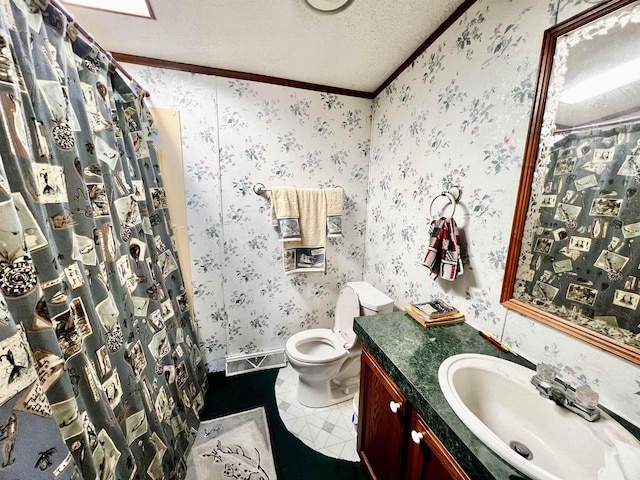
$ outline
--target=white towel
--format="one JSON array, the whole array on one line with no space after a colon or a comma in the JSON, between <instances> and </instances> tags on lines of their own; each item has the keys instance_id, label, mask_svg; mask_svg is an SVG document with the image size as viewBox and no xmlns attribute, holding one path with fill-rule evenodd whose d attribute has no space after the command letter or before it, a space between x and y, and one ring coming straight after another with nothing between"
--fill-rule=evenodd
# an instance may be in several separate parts
<instances>
[{"instance_id":1,"label":"white towel","mask_svg":"<svg viewBox=\"0 0 640 480\"><path fill-rule=\"evenodd\" d=\"M342 227L343 203L343 189L339 187L334 188L328 188L324 190L326 198L327 210L326 222L327 228L327 236L330 238L343 236Z\"/></svg>"},{"instance_id":2,"label":"white towel","mask_svg":"<svg viewBox=\"0 0 640 480\"><path fill-rule=\"evenodd\" d=\"M272 224L277 230L279 234L279 242L296 241L301 241L301 236L299 218L299 211L297 193L295 188L291 187L273 187L271 194L271 218Z\"/></svg>"},{"instance_id":3,"label":"white towel","mask_svg":"<svg viewBox=\"0 0 640 480\"><path fill-rule=\"evenodd\" d=\"M605 452L605 466L600 469L598 473L598 480L636 480L640 479L640 448L628 444L620 441L615 441L613 446Z\"/></svg>"},{"instance_id":4,"label":"white towel","mask_svg":"<svg viewBox=\"0 0 640 480\"><path fill-rule=\"evenodd\" d=\"M319 189L297 189L297 202L300 216L299 221L301 237L301 241L288 241L283 244L283 263L286 274L316 272L324 272L326 267L325 259L326 241L326 218L327 206L324 191Z\"/></svg>"}]
</instances>

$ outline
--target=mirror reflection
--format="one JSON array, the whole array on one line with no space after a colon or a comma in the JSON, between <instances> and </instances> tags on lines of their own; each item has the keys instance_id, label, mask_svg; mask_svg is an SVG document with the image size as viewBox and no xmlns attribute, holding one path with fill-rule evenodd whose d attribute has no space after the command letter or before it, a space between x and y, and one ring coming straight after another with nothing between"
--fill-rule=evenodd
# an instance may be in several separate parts
<instances>
[{"instance_id":1,"label":"mirror reflection","mask_svg":"<svg viewBox=\"0 0 640 480\"><path fill-rule=\"evenodd\" d=\"M557 83L562 83L561 91L554 92L558 97L558 108L555 116L556 134L560 135L568 129L591 128L600 125L619 123L623 120L637 121L640 116L640 35L638 23L630 19L628 24L616 23L605 31L594 31L595 25L585 27L560 39L558 45L564 50L557 50L556 59L566 64L563 83L561 78L557 78ZM606 28L607 19L599 21L604 23ZM563 44L566 42L566 52Z\"/></svg>"},{"instance_id":2,"label":"mirror reflection","mask_svg":"<svg viewBox=\"0 0 640 480\"><path fill-rule=\"evenodd\" d=\"M507 299L506 305L605 348L616 343L615 352L640 363L640 198L640 42L640 2L633 3L557 37L541 121L539 138L529 138L529 142L538 141L537 155L529 161L534 171L524 188L521 181L520 194L529 198L522 224L522 247L512 240L509 255L518 255L515 278L505 275L505 285L513 285L512 299Z\"/></svg>"}]
</instances>

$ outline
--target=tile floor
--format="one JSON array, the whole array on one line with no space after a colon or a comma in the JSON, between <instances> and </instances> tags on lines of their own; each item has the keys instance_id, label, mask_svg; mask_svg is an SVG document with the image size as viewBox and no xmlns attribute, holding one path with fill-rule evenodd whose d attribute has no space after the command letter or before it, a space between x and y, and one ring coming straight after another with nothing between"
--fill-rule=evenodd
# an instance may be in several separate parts
<instances>
[{"instance_id":1,"label":"tile floor","mask_svg":"<svg viewBox=\"0 0 640 480\"><path fill-rule=\"evenodd\" d=\"M352 400L328 407L322 408L311 408L301 405L296 399L297 375L289 365L279 370L275 386L275 394L280 416L287 429L308 446L325 455L330 457L354 461L360 460L356 452L357 427L351 422L354 412Z\"/></svg>"}]
</instances>

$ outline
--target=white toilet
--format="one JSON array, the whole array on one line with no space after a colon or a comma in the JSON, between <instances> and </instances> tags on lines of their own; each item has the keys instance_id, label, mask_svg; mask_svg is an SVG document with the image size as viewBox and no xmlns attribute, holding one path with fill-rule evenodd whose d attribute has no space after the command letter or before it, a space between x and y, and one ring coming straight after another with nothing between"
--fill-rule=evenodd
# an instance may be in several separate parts
<instances>
[{"instance_id":1,"label":"white toilet","mask_svg":"<svg viewBox=\"0 0 640 480\"><path fill-rule=\"evenodd\" d=\"M286 341L285 352L290 364L298 376L297 400L303 405L316 408L324 407L345 401L354 396L359 388L361 346L353 329L354 318L363 315L390 313L393 309L393 300L366 282L349 282L341 289L337 302L335 313L335 325L333 329L323 328L312 329L294 334Z\"/></svg>"}]
</instances>

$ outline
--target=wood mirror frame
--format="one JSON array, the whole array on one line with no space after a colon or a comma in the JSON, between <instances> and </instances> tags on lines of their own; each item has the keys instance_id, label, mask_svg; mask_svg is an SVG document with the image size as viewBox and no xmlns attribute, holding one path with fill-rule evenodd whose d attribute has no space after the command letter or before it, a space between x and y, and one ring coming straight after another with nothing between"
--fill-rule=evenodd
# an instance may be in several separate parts
<instances>
[{"instance_id":1,"label":"wood mirror frame","mask_svg":"<svg viewBox=\"0 0 640 480\"><path fill-rule=\"evenodd\" d=\"M539 201L532 202L532 185L535 180L545 113L548 103L548 94L552 80L554 56L559 38L630 5L640 2L636 0L608 0L545 31L538 72L535 96L531 114L510 241L500 302L507 308L550 326L636 364L640 364L640 334L635 334L633 342L617 340L614 334L609 335L606 328L589 328L571 320L542 309L538 306L543 304L548 308L554 297L549 301L546 293L542 297L546 303L540 302L536 305L515 297L517 283L534 282L533 276L519 280L517 276L519 264L525 265L526 255L534 256L533 235L529 234L529 255L522 249L528 214L531 203L539 223L542 214L538 213L542 205ZM640 305L635 311L629 310L628 314L633 316L640 324ZM549 164L539 170L547 169L542 173L548 175L551 169ZM567 299L571 287L563 293ZM554 305L556 311L565 311ZM597 304L594 296L592 307ZM534 287L529 297L533 296ZM618 295L618 289L613 295ZM607 305L619 305L612 303Z\"/></svg>"}]
</instances>

